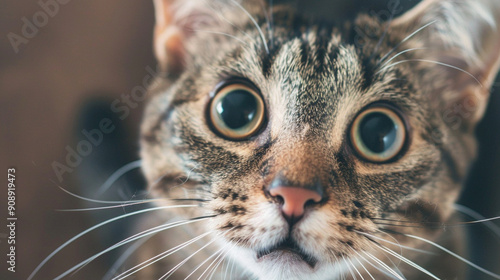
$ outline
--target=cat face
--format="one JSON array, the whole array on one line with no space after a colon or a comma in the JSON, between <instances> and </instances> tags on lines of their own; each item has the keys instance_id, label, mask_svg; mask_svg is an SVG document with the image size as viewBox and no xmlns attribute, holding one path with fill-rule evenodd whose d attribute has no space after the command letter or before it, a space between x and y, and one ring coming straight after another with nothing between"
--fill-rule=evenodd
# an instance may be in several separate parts
<instances>
[{"instance_id":1,"label":"cat face","mask_svg":"<svg viewBox=\"0 0 500 280\"><path fill-rule=\"evenodd\" d=\"M203 201L199 210L175 212L188 218L211 215L209 222L191 229L197 232L214 231L221 246L253 274L263 279L322 279L345 273L351 261L383 255L385 250L397 250L397 244L417 248L424 242L409 238L408 234L431 240L437 240L444 232L434 224L448 222L468 167L475 154L474 127L484 111L489 87L498 67L498 40L487 42L498 33L491 25L500 6L492 1L464 1L450 8L451 1L425 1L412 11L389 24L361 15L354 23L341 26L304 19L297 12L285 7L274 7L271 20L259 1L221 1L212 3L192 1L177 2L157 0L156 53L168 76L158 78L147 110L142 132L142 154L145 172L153 192L159 197L197 199ZM456 38L454 20L465 17L478 23L474 28L462 29L461 38ZM373 36L360 36L360 30L371 30ZM393 240L385 243L376 238Z\"/></svg>"}]
</instances>

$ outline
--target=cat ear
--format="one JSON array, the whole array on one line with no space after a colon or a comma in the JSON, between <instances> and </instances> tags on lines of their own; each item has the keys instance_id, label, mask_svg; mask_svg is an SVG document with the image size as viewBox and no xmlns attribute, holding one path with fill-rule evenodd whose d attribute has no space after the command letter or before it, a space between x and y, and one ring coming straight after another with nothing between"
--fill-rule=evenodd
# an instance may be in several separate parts
<instances>
[{"instance_id":1,"label":"cat ear","mask_svg":"<svg viewBox=\"0 0 500 280\"><path fill-rule=\"evenodd\" d=\"M184 68L187 57L186 42L194 33L197 27L202 26L208 26L214 24L213 9L207 6L206 1L196 0L154 0L156 23L154 33L154 49L156 57L161 68L165 71L171 74L179 74Z\"/></svg>"},{"instance_id":2,"label":"cat ear","mask_svg":"<svg viewBox=\"0 0 500 280\"><path fill-rule=\"evenodd\" d=\"M424 56L420 61L424 63L433 63L436 67L440 67L449 75L448 80L454 92L459 94L449 98L454 100L455 104L475 103L472 114L472 123L476 123L482 116L486 107L490 89L498 72L500 65L500 0L423 0L420 4L391 23L391 27L400 30L409 35L415 32L409 40L415 41L418 47L425 48Z\"/></svg>"}]
</instances>

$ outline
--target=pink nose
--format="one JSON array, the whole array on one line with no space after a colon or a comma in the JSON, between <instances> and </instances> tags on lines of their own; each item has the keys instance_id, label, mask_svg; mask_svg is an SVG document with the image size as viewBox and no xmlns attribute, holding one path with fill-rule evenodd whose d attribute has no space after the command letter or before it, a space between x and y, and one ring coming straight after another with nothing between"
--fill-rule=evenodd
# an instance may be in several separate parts
<instances>
[{"instance_id":1,"label":"pink nose","mask_svg":"<svg viewBox=\"0 0 500 280\"><path fill-rule=\"evenodd\" d=\"M282 186L278 186L273 188L269 191L270 195L274 197L280 197L283 201L282 211L284 215L288 218L293 218L298 219L304 214L306 203L310 202L320 202L322 198L320 194L316 191L303 188L295 187Z\"/></svg>"}]
</instances>

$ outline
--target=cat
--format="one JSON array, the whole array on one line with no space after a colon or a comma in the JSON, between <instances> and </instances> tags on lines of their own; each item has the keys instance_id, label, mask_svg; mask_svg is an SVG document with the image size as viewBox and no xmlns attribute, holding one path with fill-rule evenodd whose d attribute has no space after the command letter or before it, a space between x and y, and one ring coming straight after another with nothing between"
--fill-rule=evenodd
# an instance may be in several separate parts
<instances>
[{"instance_id":1,"label":"cat","mask_svg":"<svg viewBox=\"0 0 500 280\"><path fill-rule=\"evenodd\" d=\"M500 66L500 1L424 0L408 12L385 23L363 14L353 22L341 25L305 18L285 5L266 6L260 1L180 1L156 0L155 53L167 76L159 78L152 90L142 129L143 169L154 197L192 199L200 202L199 207L172 210L172 215L190 219L204 217L185 227L200 235L213 230L210 241L219 244L210 260L214 267L222 257L234 259L250 277L261 279L339 279L343 277L411 279L465 279L465 263L431 246L436 243L461 255L465 255L464 238L460 230L444 231L442 225L459 224L453 207L476 151L473 129L484 113L490 88ZM183 260L184 256L163 267L162 276ZM195 272L196 265L182 272L178 279Z\"/></svg>"},{"instance_id":2,"label":"cat","mask_svg":"<svg viewBox=\"0 0 500 280\"><path fill-rule=\"evenodd\" d=\"M287 2L251 0L154 0L156 15L154 50L162 71L149 90L149 99L141 129L141 150L142 166L155 206L143 211L154 212L156 216L141 221L137 227L144 231L125 240L152 239L137 248L137 255L126 269L112 278L163 279L207 278L229 279L465 279L468 265L480 270L485 279L500 279L500 276L468 262L463 227L454 207L476 152L474 129L483 116L491 87L500 67L500 0L424 0L403 15L385 20L361 13L353 22L340 22L336 19L319 20L304 15Z\"/></svg>"}]
</instances>

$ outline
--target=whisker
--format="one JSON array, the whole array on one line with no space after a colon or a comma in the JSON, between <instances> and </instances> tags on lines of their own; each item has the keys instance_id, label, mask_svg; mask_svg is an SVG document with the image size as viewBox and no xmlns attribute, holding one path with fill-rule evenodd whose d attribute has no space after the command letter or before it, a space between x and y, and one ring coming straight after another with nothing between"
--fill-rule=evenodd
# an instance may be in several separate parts
<instances>
[{"instance_id":1,"label":"whisker","mask_svg":"<svg viewBox=\"0 0 500 280\"><path fill-rule=\"evenodd\" d=\"M233 273L236 262L233 258L233 260L231 268L230 275L229 279L233 279Z\"/></svg>"},{"instance_id":2,"label":"whisker","mask_svg":"<svg viewBox=\"0 0 500 280\"><path fill-rule=\"evenodd\" d=\"M262 1L259 1L261 7L266 21L267 25L268 34L270 35L270 28L271 26L269 12L266 8L265 6L265 2L261 0Z\"/></svg>"},{"instance_id":3,"label":"whisker","mask_svg":"<svg viewBox=\"0 0 500 280\"><path fill-rule=\"evenodd\" d=\"M166 225L162 225L151 229L146 230L140 233L134 235L125 239L90 257L76 265L54 279L54 280L58 280L66 276L74 271L77 272L85 266L97 258L106 253L129 243L147 236L152 235L165 230L176 227L208 219L212 217L204 218L200 217L198 218L192 219L185 221L180 221L171 223Z\"/></svg>"},{"instance_id":4,"label":"whisker","mask_svg":"<svg viewBox=\"0 0 500 280\"><path fill-rule=\"evenodd\" d=\"M223 265L222 271L223 269L224 271L223 276L223 280L226 280L227 278L227 276L229 272L229 268L231 261L231 259L226 259ZM225 270L224 268L225 266Z\"/></svg>"},{"instance_id":5,"label":"whisker","mask_svg":"<svg viewBox=\"0 0 500 280\"><path fill-rule=\"evenodd\" d=\"M362 279L360 280L364 280L364 277L362 275L351 260L350 258L347 258L347 260L352 266L360 277Z\"/></svg>"},{"instance_id":6,"label":"whisker","mask_svg":"<svg viewBox=\"0 0 500 280\"><path fill-rule=\"evenodd\" d=\"M401 261L402 260L398 259L398 264L394 263L394 262L383 250L382 253L392 265L392 267L398 275L399 275L405 279L407 278L403 275L403 274L399 268L400 263L401 265ZM380 245L378 242L368 239L374 244ZM376 249L371 243L370 246L372 249ZM402 256L402 253L401 254Z\"/></svg>"},{"instance_id":7,"label":"whisker","mask_svg":"<svg viewBox=\"0 0 500 280\"><path fill-rule=\"evenodd\" d=\"M362 261L361 261L357 258L354 256L354 257L359 264L366 272L371 279L372 277L372 280L376 280L375 279L373 276L364 265ZM350 245L349 248L356 253L352 247Z\"/></svg>"},{"instance_id":8,"label":"whisker","mask_svg":"<svg viewBox=\"0 0 500 280\"><path fill-rule=\"evenodd\" d=\"M119 204L112 206L100 207L77 209L58 209L55 211L66 212L91 211L125 207L142 204L159 201L182 202L209 202L210 200L201 199L195 198L189 199L191 198L184 198L180 199L172 198L162 198L139 200L117 201L97 200L88 198L73 193L59 186L59 188L68 194L77 198L90 202L105 204Z\"/></svg>"},{"instance_id":9,"label":"whisker","mask_svg":"<svg viewBox=\"0 0 500 280\"><path fill-rule=\"evenodd\" d=\"M135 200L131 199L127 200L103 200L95 199L78 195L62 187L52 180L50 180L51 182L64 192L78 199L90 202L105 204L122 204L140 202L144 202L144 203L148 202L163 201L167 200L176 201L196 201L205 202L209 200L197 199L192 198L194 199L185 198L181 199L163 198L147 199ZM161 180L166 176L164 175L157 180L153 183L153 187L154 186L161 182Z\"/></svg>"},{"instance_id":10,"label":"whisker","mask_svg":"<svg viewBox=\"0 0 500 280\"><path fill-rule=\"evenodd\" d=\"M371 278L372 280L376 280L375 279L373 276L363 264L361 261L354 256L357 261L363 268L366 272ZM360 256L361 258L361 255L354 250L351 246L349 246L350 250L354 252Z\"/></svg>"},{"instance_id":11,"label":"whisker","mask_svg":"<svg viewBox=\"0 0 500 280\"><path fill-rule=\"evenodd\" d=\"M367 236L371 238L379 240L390 244L398 246L398 247L413 251L427 254L432 255L437 255L435 253L423 250L410 247L402 245L398 243L392 242L382 238L364 232L356 231L355 229L355 232L362 235Z\"/></svg>"},{"instance_id":12,"label":"whisker","mask_svg":"<svg viewBox=\"0 0 500 280\"><path fill-rule=\"evenodd\" d=\"M395 51L405 42L426 28L433 24L437 22L437 20L435 20L431 22L426 24L415 31L406 37L385 55L382 57L379 63L382 63L389 56Z\"/></svg>"},{"instance_id":13,"label":"whisker","mask_svg":"<svg viewBox=\"0 0 500 280\"><path fill-rule=\"evenodd\" d=\"M236 243L230 248L229 248L225 254L218 263L213 270L210 276L209 280L212 279L212 278L218 267L223 261L225 261L230 252L230 251L234 249L235 245L236 247L238 243ZM222 269L224 267L221 267L221 271ZM227 262L223 262L225 263Z\"/></svg>"},{"instance_id":14,"label":"whisker","mask_svg":"<svg viewBox=\"0 0 500 280\"><path fill-rule=\"evenodd\" d=\"M169 271L159 278L159 280L169 279L168 278L174 273L184 264L195 255L210 245L217 240L217 237L227 233L228 232L235 228L231 228L231 229L219 234L206 244L196 251L182 261L171 269ZM189 274L188 278L190 276Z\"/></svg>"},{"instance_id":15,"label":"whisker","mask_svg":"<svg viewBox=\"0 0 500 280\"><path fill-rule=\"evenodd\" d=\"M230 244L226 244L222 249L220 253L217 256L209 265L199 277L198 280L202 280L200 279L208 272L207 276L203 279L207 279L207 278L212 271L212 269L215 269L215 264L218 263L219 257L221 260L225 259L221 256L225 255L223 256L225 257L226 252L223 250L227 249L225 248L230 246Z\"/></svg>"},{"instance_id":16,"label":"whisker","mask_svg":"<svg viewBox=\"0 0 500 280\"><path fill-rule=\"evenodd\" d=\"M215 273L220 265L223 263L226 263L227 257L229 254L231 249L235 248L233 247L229 249L213 270L210 276L209 280L211 280L215 274ZM221 268L221 272L223 268L223 266L222 265Z\"/></svg>"},{"instance_id":17,"label":"whisker","mask_svg":"<svg viewBox=\"0 0 500 280\"><path fill-rule=\"evenodd\" d=\"M117 273L119 269L132 254L136 251L151 238L156 235L151 235L142 238L138 240L125 251L120 256L113 264L111 267L104 276L103 279L109 280L113 278L115 273Z\"/></svg>"},{"instance_id":18,"label":"whisker","mask_svg":"<svg viewBox=\"0 0 500 280\"><path fill-rule=\"evenodd\" d=\"M109 206L99 207L88 208L74 209L58 209L55 211L64 212L78 212L89 211L104 210L116 208L121 208L136 205L145 204L151 202L149 201L142 201L140 202L126 203L118 205Z\"/></svg>"},{"instance_id":19,"label":"whisker","mask_svg":"<svg viewBox=\"0 0 500 280\"><path fill-rule=\"evenodd\" d=\"M351 275L353 280L357 280L357 277L355 276L353 271L351 267L352 263L351 265L347 262L346 258L342 255L342 258L347 265L347 267Z\"/></svg>"},{"instance_id":20,"label":"whisker","mask_svg":"<svg viewBox=\"0 0 500 280\"><path fill-rule=\"evenodd\" d=\"M105 221L93 226L90 228L78 234L67 241L61 245L44 259L35 269L28 278L28 280L31 280L42 267L56 254L68 245L70 244L84 235L94 230L112 222L116 221L132 216L149 212L166 209L179 208L200 207L196 205L177 205L175 206L165 206L157 207L146 209L141 210L125 214L119 216Z\"/></svg>"},{"instance_id":21,"label":"whisker","mask_svg":"<svg viewBox=\"0 0 500 280\"><path fill-rule=\"evenodd\" d=\"M472 218L477 219L477 221L481 221L484 222L484 226L485 226L491 230L496 236L500 238L500 227L499 227L491 222L494 220L500 219L500 217L496 217L492 219L488 219L477 212L465 206L457 204L454 205L454 206L456 210Z\"/></svg>"},{"instance_id":22,"label":"whisker","mask_svg":"<svg viewBox=\"0 0 500 280\"><path fill-rule=\"evenodd\" d=\"M231 2L239 8L248 16L255 26L261 37L261 39L266 51L268 54L270 53L269 48L262 30L253 16L239 3L234 0L231 0Z\"/></svg>"},{"instance_id":23,"label":"whisker","mask_svg":"<svg viewBox=\"0 0 500 280\"><path fill-rule=\"evenodd\" d=\"M211 280L215 274L220 265L222 264L227 256L227 251L226 253L217 263L211 270L205 279ZM221 269L223 268L222 266Z\"/></svg>"},{"instance_id":24,"label":"whisker","mask_svg":"<svg viewBox=\"0 0 500 280\"><path fill-rule=\"evenodd\" d=\"M398 279L397 276L394 275L386 271L385 271L381 268L377 266L367 259L360 254L356 251L354 251L355 253L359 255L359 257L363 259L365 262L369 264L377 270L387 276L391 278L392 279ZM372 278L374 277L372 276L371 276ZM369 274L368 270L367 271Z\"/></svg>"},{"instance_id":25,"label":"whisker","mask_svg":"<svg viewBox=\"0 0 500 280\"><path fill-rule=\"evenodd\" d=\"M391 12L390 18L389 19L386 24L387 25L385 29L383 34L377 43L376 47L374 49L372 57L377 53L379 49L382 44L383 41L387 35L391 24L394 18L396 6Z\"/></svg>"},{"instance_id":26,"label":"whisker","mask_svg":"<svg viewBox=\"0 0 500 280\"><path fill-rule=\"evenodd\" d=\"M207 262L216 255L220 253L221 255L223 252L223 250L230 244L226 244L226 245L217 250L216 252L211 255L207 258L194 269L189 275L184 278L184 280L186 280L191 276L200 268ZM203 274L197 279L200 280L203 275ZM203 273L204 273L207 271L205 270Z\"/></svg>"},{"instance_id":27,"label":"whisker","mask_svg":"<svg viewBox=\"0 0 500 280\"><path fill-rule=\"evenodd\" d=\"M138 160L131 162L123 166L114 172L104 183L97 191L96 194L98 196L102 195L105 192L122 176L128 172L135 169L140 168L142 165L142 160Z\"/></svg>"},{"instance_id":28,"label":"whisker","mask_svg":"<svg viewBox=\"0 0 500 280\"><path fill-rule=\"evenodd\" d=\"M407 246L401 245L399 241L393 236L385 232L378 230L376 231L379 233L384 234L386 235L393 240L394 240L395 245L399 247L401 255L403 254L403 248L409 249L410 250L415 249ZM384 240L387 242L390 242L386 240Z\"/></svg>"},{"instance_id":29,"label":"whisker","mask_svg":"<svg viewBox=\"0 0 500 280\"><path fill-rule=\"evenodd\" d=\"M417 221L409 221L403 220L376 218L371 218L371 220L378 220L385 221L402 223L411 224L422 224L441 225L438 227L453 227L467 225L483 223L489 223L493 221L500 220L500 216L490 218L486 218L476 213L476 217L472 217L474 218L478 217L480 220L452 223L435 222ZM394 225L399 226L396 224L386 224L389 225ZM494 231L494 232L498 232L498 228ZM493 224L490 224L494 227L497 227ZM379 223L382 224L384 223Z\"/></svg>"},{"instance_id":30,"label":"whisker","mask_svg":"<svg viewBox=\"0 0 500 280\"><path fill-rule=\"evenodd\" d=\"M500 275L496 274L477 265L468 260L461 256L451 251L436 243L420 237L408 234L403 234L404 236L416 239L431 245L454 257L461 261L478 270L496 279L500 279Z\"/></svg>"},{"instance_id":31,"label":"whisker","mask_svg":"<svg viewBox=\"0 0 500 280\"><path fill-rule=\"evenodd\" d=\"M208 4L207 5L217 16L225 21L232 26L236 28L236 29L247 37L255 44L255 39L242 29L233 23L229 21L226 17L224 17L222 13L218 11L206 0L204 1Z\"/></svg>"},{"instance_id":32,"label":"whisker","mask_svg":"<svg viewBox=\"0 0 500 280\"><path fill-rule=\"evenodd\" d=\"M185 242L155 256L129 269L114 277L112 280L117 280L124 279L151 265L179 251L201 239L212 233L214 231L209 231Z\"/></svg>"},{"instance_id":33,"label":"whisker","mask_svg":"<svg viewBox=\"0 0 500 280\"><path fill-rule=\"evenodd\" d=\"M398 53L392 57L386 62L381 66L383 67L387 65L396 58L401 55L408 52L418 50L424 50L429 48L409 48L411 49L407 49Z\"/></svg>"},{"instance_id":34,"label":"whisker","mask_svg":"<svg viewBox=\"0 0 500 280\"><path fill-rule=\"evenodd\" d=\"M97 203L106 204L119 204L126 203L145 202L151 202L155 201L166 200L166 199L159 198L155 199L137 200L132 200L124 201L126 200L116 201L100 200L84 197L73 193L58 185L57 185L61 190L70 195L74 197L85 201Z\"/></svg>"},{"instance_id":35,"label":"whisker","mask_svg":"<svg viewBox=\"0 0 500 280\"><path fill-rule=\"evenodd\" d=\"M408 60L405 60L393 63L384 67L375 73L377 74L387 69L406 62L423 62L432 63L450 68L461 72L466 74L472 78L482 87L484 86L482 84L474 75L467 71L458 67L448 64L437 61L428 60L424 59L412 59Z\"/></svg>"},{"instance_id":36,"label":"whisker","mask_svg":"<svg viewBox=\"0 0 500 280\"><path fill-rule=\"evenodd\" d=\"M395 242L391 244L393 244L399 247L401 256L403 253L403 245L400 244L397 239L389 234L382 231L378 230L379 233L382 233L387 235L392 238ZM370 241L375 243L379 243L378 242L374 240L370 237L362 234L362 235ZM396 268L397 267L394 263L390 258L388 258L393 264ZM359 234L360 234L358 231L354 231ZM387 240L384 240L381 238L384 242L385 241ZM408 247L409 248L413 249L414 248ZM370 245L372 248L374 247ZM400 263L399 261L398 266ZM384 254L384 255L388 256L385 254ZM401 275L403 274L401 273L400 273ZM399 270L398 272L400 272Z\"/></svg>"},{"instance_id":37,"label":"whisker","mask_svg":"<svg viewBox=\"0 0 500 280\"><path fill-rule=\"evenodd\" d=\"M373 255L367 252L364 252L367 256L380 265L392 275L396 277L396 278L402 280L406 280L403 278L395 271L382 261Z\"/></svg>"},{"instance_id":38,"label":"whisker","mask_svg":"<svg viewBox=\"0 0 500 280\"><path fill-rule=\"evenodd\" d=\"M188 202L192 201L201 202L210 202L211 200L196 198L178 198L180 199L174 198L168 198L167 200L171 201L180 202Z\"/></svg>"},{"instance_id":39,"label":"whisker","mask_svg":"<svg viewBox=\"0 0 500 280\"><path fill-rule=\"evenodd\" d=\"M396 253L392 250L384 246L382 246L376 243L372 243L374 244L382 250L388 253L404 262L418 270L426 274L434 279L439 280L441 279L439 278L427 270L418 265L412 261Z\"/></svg>"},{"instance_id":40,"label":"whisker","mask_svg":"<svg viewBox=\"0 0 500 280\"><path fill-rule=\"evenodd\" d=\"M439 222L435 222L417 221L410 221L398 219L379 218L369 218L372 220L379 220L384 221L397 222L413 224L429 224L427 223L436 224L434 223L443 224Z\"/></svg>"},{"instance_id":41,"label":"whisker","mask_svg":"<svg viewBox=\"0 0 500 280\"><path fill-rule=\"evenodd\" d=\"M388 223L372 222L376 225L391 226L397 227L412 228L445 228L446 226L447 225L435 226L427 226L409 225L404 225L393 223Z\"/></svg>"},{"instance_id":42,"label":"whisker","mask_svg":"<svg viewBox=\"0 0 500 280\"><path fill-rule=\"evenodd\" d=\"M394 275L383 270L379 267L375 265L371 262L368 260L358 252L355 250L350 246L349 246L351 250L355 253L362 259L367 263L369 264L376 269L382 273L388 276L393 279L398 279L397 276ZM365 269L370 276L371 276L373 280L375 280L373 276L369 273L369 272L365 267ZM365 251L364 253L366 253Z\"/></svg>"},{"instance_id":43,"label":"whisker","mask_svg":"<svg viewBox=\"0 0 500 280\"><path fill-rule=\"evenodd\" d=\"M274 39L274 17L273 12L274 14L273 7L274 1L272 0L269 1L269 5L270 13L269 11L270 17L270 29L269 27L270 39L271 45L273 45Z\"/></svg>"},{"instance_id":44,"label":"whisker","mask_svg":"<svg viewBox=\"0 0 500 280\"><path fill-rule=\"evenodd\" d=\"M198 280L202 280L201 279L206 272L207 274L204 279L205 280L209 277L212 271L216 272L215 271L215 264L218 263L219 259L223 260L222 255L225 255L225 253L223 249L217 256L209 265L199 277Z\"/></svg>"}]
</instances>

